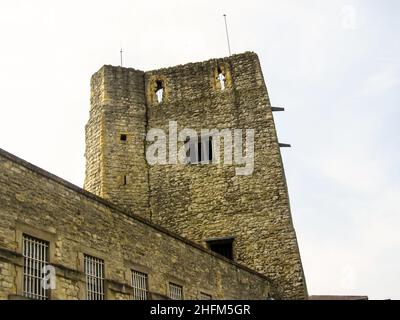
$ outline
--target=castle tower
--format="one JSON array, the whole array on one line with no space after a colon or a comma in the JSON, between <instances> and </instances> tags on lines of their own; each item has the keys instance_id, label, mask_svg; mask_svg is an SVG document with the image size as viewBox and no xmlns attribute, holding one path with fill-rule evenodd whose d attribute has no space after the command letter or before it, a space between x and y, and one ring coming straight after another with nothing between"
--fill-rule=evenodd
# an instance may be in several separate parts
<instances>
[{"instance_id":1,"label":"castle tower","mask_svg":"<svg viewBox=\"0 0 400 320\"><path fill-rule=\"evenodd\" d=\"M91 100L90 117L86 127L86 176L84 185L85 189L95 194L143 216L148 218L148 192L149 188L147 163L145 159L145 146L144 141L146 129L146 108L144 86L144 73L136 70L117 67L104 66L91 78Z\"/></svg>"},{"instance_id":2,"label":"castle tower","mask_svg":"<svg viewBox=\"0 0 400 320\"><path fill-rule=\"evenodd\" d=\"M85 188L194 241L268 276L275 282L276 297L288 299L305 299L308 295L295 232L292 221L287 186L271 106L257 55L249 52L226 58L177 66L143 73L132 69L106 66L93 76L90 118L86 130L86 155L87 163ZM178 132L188 127L200 133L201 129L231 129L254 129L254 169L250 175L237 175L237 164L227 164L222 161L218 164L175 164L149 165L146 160L146 153L152 142L146 142L145 133L154 128L164 130L168 135L171 122L176 123ZM215 152L215 140L208 146ZM221 154L226 149L222 141ZM186 142L180 142L179 148Z\"/></svg>"}]
</instances>

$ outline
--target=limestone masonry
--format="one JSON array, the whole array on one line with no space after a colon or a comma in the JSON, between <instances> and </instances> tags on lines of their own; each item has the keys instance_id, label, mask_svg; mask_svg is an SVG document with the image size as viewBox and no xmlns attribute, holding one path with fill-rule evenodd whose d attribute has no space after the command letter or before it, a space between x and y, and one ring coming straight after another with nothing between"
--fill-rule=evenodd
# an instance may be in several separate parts
<instances>
[{"instance_id":1,"label":"limestone masonry","mask_svg":"<svg viewBox=\"0 0 400 320\"><path fill-rule=\"evenodd\" d=\"M257 54L247 53L147 72L122 67L104 66L92 77L90 117L86 127L86 176L83 190L32 165L0 150L0 299L29 297L59 299L222 299L307 299L307 290L296 236L292 221L286 181L270 103ZM178 129L191 128L199 132L203 129L254 129L254 173L243 177L235 174L236 165L222 163L149 165L145 154L152 142L146 141L146 135L152 128L163 129L167 134L171 120L178 124ZM47 264L55 268L56 289L40 291L32 279L40 278L41 268ZM32 255L41 262L34 266L30 265ZM210 150L215 151L215 138L210 138Z\"/></svg>"}]
</instances>

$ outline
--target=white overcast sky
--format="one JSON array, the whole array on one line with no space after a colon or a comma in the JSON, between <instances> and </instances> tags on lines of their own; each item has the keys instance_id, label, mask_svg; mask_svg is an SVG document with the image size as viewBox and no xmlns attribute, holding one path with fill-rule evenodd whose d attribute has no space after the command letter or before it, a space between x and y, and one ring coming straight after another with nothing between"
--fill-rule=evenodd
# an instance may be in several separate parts
<instances>
[{"instance_id":1,"label":"white overcast sky","mask_svg":"<svg viewBox=\"0 0 400 320\"><path fill-rule=\"evenodd\" d=\"M0 0L0 147L80 186L84 178L84 129L89 110L90 76L105 64L119 65L119 48L124 47L125 66L146 70L226 56L227 48L222 14L227 13L233 53L255 51L260 57L272 104L286 108L286 112L275 115L279 140L294 147L282 151L288 182L293 214L310 294L364 294L376 299L400 298L400 171L399 133L400 69L400 0L356 0L182 1L90 1Z\"/></svg>"}]
</instances>

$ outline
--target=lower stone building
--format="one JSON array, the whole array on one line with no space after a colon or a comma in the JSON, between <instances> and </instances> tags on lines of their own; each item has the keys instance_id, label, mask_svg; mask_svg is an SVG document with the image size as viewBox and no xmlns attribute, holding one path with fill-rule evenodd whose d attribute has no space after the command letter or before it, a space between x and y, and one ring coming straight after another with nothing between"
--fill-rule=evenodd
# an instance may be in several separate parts
<instances>
[{"instance_id":1,"label":"lower stone building","mask_svg":"<svg viewBox=\"0 0 400 320\"><path fill-rule=\"evenodd\" d=\"M0 299L20 298L24 297L43 299L145 299L265 299L272 294L270 281L267 277L229 260L144 219L126 212L114 205L10 154L0 149ZM40 272L44 265L50 265L55 268L56 281L54 290L44 290L41 285L43 276Z\"/></svg>"}]
</instances>

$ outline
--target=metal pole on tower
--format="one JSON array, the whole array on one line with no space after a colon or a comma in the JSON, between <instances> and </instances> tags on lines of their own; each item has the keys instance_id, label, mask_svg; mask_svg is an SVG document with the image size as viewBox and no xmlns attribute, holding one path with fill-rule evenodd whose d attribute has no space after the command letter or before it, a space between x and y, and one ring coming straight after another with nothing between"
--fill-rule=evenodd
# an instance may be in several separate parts
<instances>
[{"instance_id":1,"label":"metal pole on tower","mask_svg":"<svg viewBox=\"0 0 400 320\"><path fill-rule=\"evenodd\" d=\"M227 18L226 14L222 15L224 16L225 27L227 40L228 48L229 56L231 55L231 51L230 44L229 35L227 23Z\"/></svg>"},{"instance_id":2,"label":"metal pole on tower","mask_svg":"<svg viewBox=\"0 0 400 320\"><path fill-rule=\"evenodd\" d=\"M123 51L121 47L120 54L120 64L122 68L123 65Z\"/></svg>"}]
</instances>

